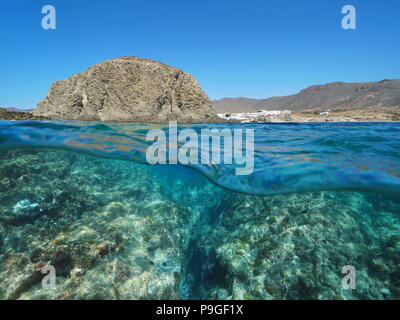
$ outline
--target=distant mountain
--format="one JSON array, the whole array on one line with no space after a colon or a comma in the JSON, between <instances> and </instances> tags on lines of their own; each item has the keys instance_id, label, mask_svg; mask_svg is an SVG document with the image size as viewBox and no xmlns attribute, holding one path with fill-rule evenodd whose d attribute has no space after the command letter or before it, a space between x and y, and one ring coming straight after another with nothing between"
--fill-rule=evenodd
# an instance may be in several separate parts
<instances>
[{"instance_id":1,"label":"distant mountain","mask_svg":"<svg viewBox=\"0 0 400 320\"><path fill-rule=\"evenodd\" d=\"M5 109L9 111L18 112L30 112L34 110L35 109L24 109L12 108L0 107L1 109Z\"/></svg>"},{"instance_id":2,"label":"distant mountain","mask_svg":"<svg viewBox=\"0 0 400 320\"><path fill-rule=\"evenodd\" d=\"M386 80L388 79L377 82L359 83L352 83L336 82L323 85L314 85L307 88L294 95L279 97L274 97L265 99L237 98L225 98L213 101L214 110L219 113L224 112L245 112L259 110L290 110L294 111L338 109L348 110L359 109L369 107L389 107L400 106L400 79Z\"/></svg>"}]
</instances>

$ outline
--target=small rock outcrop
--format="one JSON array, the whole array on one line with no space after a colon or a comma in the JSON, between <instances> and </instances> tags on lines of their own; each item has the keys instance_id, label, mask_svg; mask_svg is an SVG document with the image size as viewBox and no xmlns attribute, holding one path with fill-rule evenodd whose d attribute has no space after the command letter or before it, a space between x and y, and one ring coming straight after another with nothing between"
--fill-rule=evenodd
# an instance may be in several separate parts
<instances>
[{"instance_id":1,"label":"small rock outcrop","mask_svg":"<svg viewBox=\"0 0 400 320\"><path fill-rule=\"evenodd\" d=\"M45 117L39 116L35 116L31 113L30 112L12 111L7 109L1 108L0 109L0 120L16 120L20 121L31 120L49 120Z\"/></svg>"},{"instance_id":2,"label":"small rock outcrop","mask_svg":"<svg viewBox=\"0 0 400 320\"><path fill-rule=\"evenodd\" d=\"M179 69L155 61L133 57L123 57L96 64L84 72L74 75L67 79L55 82L50 89L46 98L38 104L32 114L60 120L126 121L145 122L163 122L171 120L186 122L199 122L216 121L215 112L208 97L194 78L189 74Z\"/></svg>"}]
</instances>

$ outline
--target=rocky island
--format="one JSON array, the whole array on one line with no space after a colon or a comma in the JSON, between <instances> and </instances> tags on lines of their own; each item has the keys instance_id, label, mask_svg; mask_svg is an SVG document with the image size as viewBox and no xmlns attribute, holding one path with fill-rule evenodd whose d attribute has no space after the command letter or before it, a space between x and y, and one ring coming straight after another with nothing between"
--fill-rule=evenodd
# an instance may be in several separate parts
<instances>
[{"instance_id":1,"label":"rocky island","mask_svg":"<svg viewBox=\"0 0 400 320\"><path fill-rule=\"evenodd\" d=\"M40 116L56 120L118 121L151 122L163 122L171 120L176 120L182 122L209 122L218 120L209 99L193 76L177 68L154 61L135 57L121 57L96 64L84 72L74 75L67 79L55 82L49 91L47 96L37 107L33 112L33 116Z\"/></svg>"}]
</instances>

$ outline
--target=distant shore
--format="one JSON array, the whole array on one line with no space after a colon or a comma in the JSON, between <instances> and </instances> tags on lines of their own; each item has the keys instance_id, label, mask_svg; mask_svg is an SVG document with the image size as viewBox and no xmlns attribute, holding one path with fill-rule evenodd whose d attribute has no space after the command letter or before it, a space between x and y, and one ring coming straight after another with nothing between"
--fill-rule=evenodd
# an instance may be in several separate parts
<instances>
[{"instance_id":1,"label":"distant shore","mask_svg":"<svg viewBox=\"0 0 400 320\"><path fill-rule=\"evenodd\" d=\"M14 120L18 121L31 120L51 120L49 119L44 117L38 116L34 116L32 113L28 112L13 111L2 108L0 108L0 120Z\"/></svg>"},{"instance_id":2,"label":"distant shore","mask_svg":"<svg viewBox=\"0 0 400 320\"><path fill-rule=\"evenodd\" d=\"M333 122L400 122L400 114L391 112L392 111L384 108L365 108L367 109L353 110L324 114L315 113L310 111L307 112L293 113L288 121L267 121L262 123L298 123L317 122L318 123ZM1 108L0 109L0 120L16 121L37 120L45 121L46 120L57 120L39 116L34 116L31 112L13 111ZM241 121L225 120L221 119L220 123L237 123Z\"/></svg>"},{"instance_id":3,"label":"distant shore","mask_svg":"<svg viewBox=\"0 0 400 320\"><path fill-rule=\"evenodd\" d=\"M329 112L320 114L319 112L311 111L305 111L297 113L293 113L292 116L294 122L400 122L400 113L397 108L389 107L368 107L366 108L343 110L336 112Z\"/></svg>"}]
</instances>

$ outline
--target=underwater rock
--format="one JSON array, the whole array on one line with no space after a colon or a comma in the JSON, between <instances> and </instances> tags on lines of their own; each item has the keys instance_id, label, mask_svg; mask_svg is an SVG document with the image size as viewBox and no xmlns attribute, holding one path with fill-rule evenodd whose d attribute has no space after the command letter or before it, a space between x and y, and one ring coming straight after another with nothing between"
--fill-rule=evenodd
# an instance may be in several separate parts
<instances>
[{"instance_id":1,"label":"underwater rock","mask_svg":"<svg viewBox=\"0 0 400 320\"><path fill-rule=\"evenodd\" d=\"M15 204L13 208L13 213L16 215L24 215L33 211L39 206L37 203L31 203L29 200L25 199L26 200L22 200Z\"/></svg>"},{"instance_id":2,"label":"underwater rock","mask_svg":"<svg viewBox=\"0 0 400 320\"><path fill-rule=\"evenodd\" d=\"M384 253L379 250L387 242L397 245L397 238L400 231L400 218L397 214L394 231L397 236L391 236L386 228L377 231L370 222L382 224L388 219L394 218L391 214L377 214L367 201L363 194L349 193L322 192L310 194L263 197L237 196L229 203L229 208L221 214L212 229L201 236L199 240L201 250L208 255L194 298L218 299L221 289L228 299L382 299L395 298L394 289L397 285L394 275L400 270L397 260L399 251L389 246ZM342 277L341 270L344 265L354 265L357 271L357 290L343 290L341 286ZM215 282L215 273L226 274L225 278ZM399 203L394 214L399 213ZM371 255L375 250L378 256Z\"/></svg>"},{"instance_id":3,"label":"underwater rock","mask_svg":"<svg viewBox=\"0 0 400 320\"><path fill-rule=\"evenodd\" d=\"M7 198L1 197L0 212L10 211L14 214L24 216L40 208L45 208L45 212L28 223L10 224L0 218L0 226L2 231L0 253L0 281L3 285L0 291L0 299L175 299L180 297L180 283L185 261L184 256L195 214L173 201L165 199L162 193L149 192L160 188L157 182L151 178L144 167L133 166L129 163L119 162L120 166L110 167L109 161L83 156L70 158L65 152L41 152L33 154L26 152L9 154L9 160L3 153L3 160L0 166L7 166L18 158L42 159L40 180L20 182L7 193ZM57 290L41 289L41 277L36 273L37 267L50 264L57 270ZM63 178L63 185L54 180L53 171L47 169L57 164L57 158L69 162L70 169ZM42 195L37 203L24 198L13 205L8 199L14 199L27 194ZM99 178L98 173L108 172ZM16 275L10 278L9 271ZM131 181L129 187L124 181ZM135 189L143 192L131 192ZM51 214L51 207L55 212Z\"/></svg>"},{"instance_id":4,"label":"underwater rock","mask_svg":"<svg viewBox=\"0 0 400 320\"><path fill-rule=\"evenodd\" d=\"M400 271L400 202L383 196L349 192L319 192L265 197L244 195L227 191L215 186L191 171L140 165L125 161L107 160L69 152L24 150L0 153L0 181L12 181L0 197L0 299L289 299L398 299L400 295L399 285ZM52 264L57 272L57 289L42 289L41 282L43 275L37 272L39 267ZM341 288L342 267L346 265L354 265L357 271L357 290L345 290ZM21 223L10 223L18 216L29 218Z\"/></svg>"}]
</instances>

